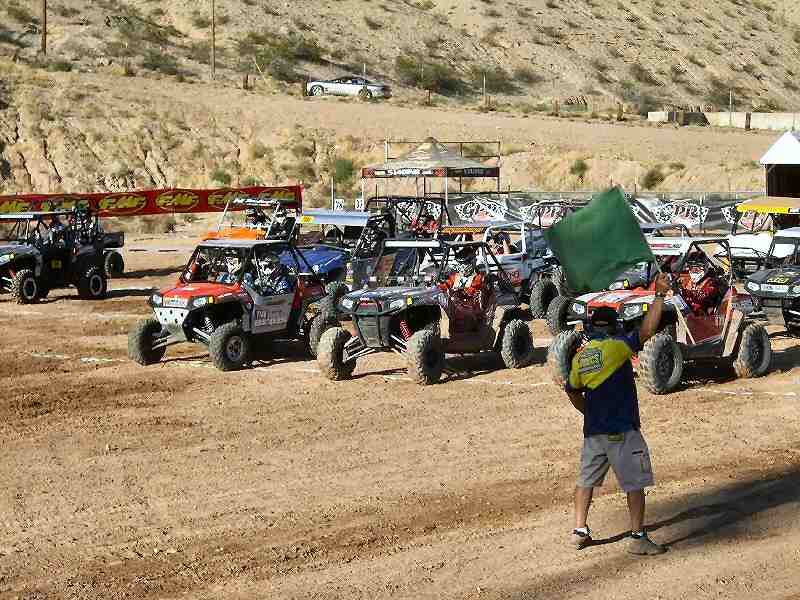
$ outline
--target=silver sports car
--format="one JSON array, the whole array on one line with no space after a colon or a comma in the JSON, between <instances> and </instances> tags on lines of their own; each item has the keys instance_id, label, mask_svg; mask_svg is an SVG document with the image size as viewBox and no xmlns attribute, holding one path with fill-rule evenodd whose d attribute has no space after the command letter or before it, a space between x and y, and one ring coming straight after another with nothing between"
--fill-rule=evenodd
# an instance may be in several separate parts
<instances>
[{"instance_id":1,"label":"silver sports car","mask_svg":"<svg viewBox=\"0 0 800 600\"><path fill-rule=\"evenodd\" d=\"M307 93L312 96L334 95L345 96L356 96L363 97L367 99L374 98L387 98L391 96L391 88L386 85L372 82L362 77L349 76L325 81L310 81L307 85Z\"/></svg>"}]
</instances>

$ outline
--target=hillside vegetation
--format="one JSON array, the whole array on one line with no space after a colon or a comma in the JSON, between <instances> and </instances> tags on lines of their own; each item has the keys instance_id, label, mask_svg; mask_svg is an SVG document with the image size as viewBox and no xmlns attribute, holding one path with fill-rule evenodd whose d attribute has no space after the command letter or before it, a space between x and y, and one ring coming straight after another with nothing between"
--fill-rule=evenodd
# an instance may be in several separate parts
<instances>
[{"instance_id":1,"label":"hillside vegetation","mask_svg":"<svg viewBox=\"0 0 800 600\"><path fill-rule=\"evenodd\" d=\"M357 191L357 168L367 160L380 159L387 123L370 137L362 132L367 121L346 122L353 101L325 100L343 110L317 126L267 113L279 98L292 95L299 104L302 80L365 71L369 77L391 83L396 95L388 104L400 107L425 107L431 89L433 111L495 111L522 116L551 113L556 99L562 115L615 122L618 101L630 115L663 106L726 105L732 89L737 108L764 110L799 109L797 76L800 30L797 7L790 3L736 0L708 2L558 0L318 0L303 2L268 0L216 0L216 78L211 80L211 0L48 0L48 55L39 53L40 0L7 0L0 8L0 192L111 189L158 185L217 185L302 181L311 187L310 197L323 202L329 193L327 173L337 171L345 196ZM590 147L558 143L530 150L531 139L497 127L491 137L506 140L518 166L516 181L524 185L603 185L617 174L644 173L658 166L664 175L650 180L654 187L693 187L709 165L725 173L725 185L758 186L761 178L750 151L716 160L714 165L684 164L686 156L664 157L654 166L652 156L596 154ZM255 95L263 102L247 101L255 112L237 114L213 99L233 89L227 99L237 104ZM448 134L466 139L477 137L462 126ZM579 178L573 177L578 159L589 167ZM480 98L484 77L491 101ZM446 135L430 128L419 135ZM527 171L548 164L548 173ZM247 75L249 91L241 90Z\"/></svg>"}]
</instances>

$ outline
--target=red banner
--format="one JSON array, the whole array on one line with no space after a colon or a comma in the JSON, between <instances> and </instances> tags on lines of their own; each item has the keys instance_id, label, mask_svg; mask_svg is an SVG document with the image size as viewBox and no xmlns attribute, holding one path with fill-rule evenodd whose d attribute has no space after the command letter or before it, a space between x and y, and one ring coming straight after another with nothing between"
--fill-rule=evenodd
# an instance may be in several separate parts
<instances>
[{"instance_id":1,"label":"red banner","mask_svg":"<svg viewBox=\"0 0 800 600\"><path fill-rule=\"evenodd\" d=\"M299 212L302 208L302 186L266 187L256 186L254 187L209 189L205 190L178 188L109 193L69 194L37 194L0 196L0 214L61 210L70 210L77 207L88 207L102 216L111 217L137 216L182 213L222 212L229 200L236 198L253 198L278 200L288 209L293 209ZM245 207L231 205L228 210L241 210Z\"/></svg>"}]
</instances>

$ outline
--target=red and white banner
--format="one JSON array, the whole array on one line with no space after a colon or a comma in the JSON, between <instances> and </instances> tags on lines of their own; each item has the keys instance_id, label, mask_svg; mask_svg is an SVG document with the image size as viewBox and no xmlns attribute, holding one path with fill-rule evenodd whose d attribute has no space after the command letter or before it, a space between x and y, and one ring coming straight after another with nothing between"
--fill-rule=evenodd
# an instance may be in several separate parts
<instances>
[{"instance_id":1,"label":"red and white banner","mask_svg":"<svg viewBox=\"0 0 800 600\"><path fill-rule=\"evenodd\" d=\"M302 208L302 186L268 187L259 186L238 188L200 189L184 189L176 188L109 193L0 195L0 214L63 210L70 210L77 207L87 207L105 217L139 216L164 214L222 212L229 200L237 198L252 198L278 200L288 209L300 212ZM231 205L228 210L241 210L245 207Z\"/></svg>"}]
</instances>

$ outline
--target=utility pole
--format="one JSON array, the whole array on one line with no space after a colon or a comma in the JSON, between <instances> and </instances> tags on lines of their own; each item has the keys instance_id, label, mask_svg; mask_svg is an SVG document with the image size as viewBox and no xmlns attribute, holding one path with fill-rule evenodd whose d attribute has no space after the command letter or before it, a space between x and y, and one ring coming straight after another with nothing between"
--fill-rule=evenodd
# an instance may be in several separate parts
<instances>
[{"instance_id":1,"label":"utility pole","mask_svg":"<svg viewBox=\"0 0 800 600\"><path fill-rule=\"evenodd\" d=\"M47 0L42 0L41 17L42 22L41 43L41 50L42 54L46 55L47 51Z\"/></svg>"},{"instance_id":2,"label":"utility pole","mask_svg":"<svg viewBox=\"0 0 800 600\"><path fill-rule=\"evenodd\" d=\"M216 78L215 77L216 65L216 30L215 7L215 0L211 0L212 26L212 54L211 59L212 75L212 79Z\"/></svg>"}]
</instances>

